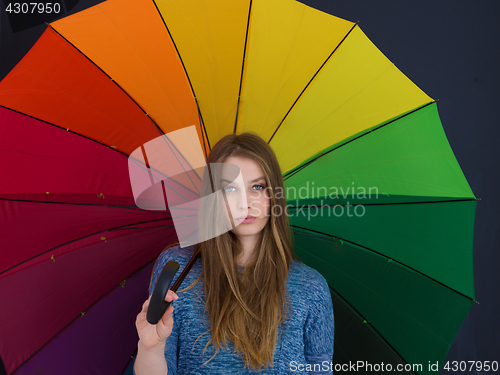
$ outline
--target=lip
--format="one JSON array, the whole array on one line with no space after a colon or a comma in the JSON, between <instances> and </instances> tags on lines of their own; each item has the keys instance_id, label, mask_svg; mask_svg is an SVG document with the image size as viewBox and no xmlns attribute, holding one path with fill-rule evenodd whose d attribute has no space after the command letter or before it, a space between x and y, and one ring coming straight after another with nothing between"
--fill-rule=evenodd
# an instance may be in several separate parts
<instances>
[{"instance_id":1,"label":"lip","mask_svg":"<svg viewBox=\"0 0 500 375\"><path fill-rule=\"evenodd\" d=\"M255 216L249 215L245 217L241 217L236 220L241 224L254 222L253 221L257 218Z\"/></svg>"}]
</instances>

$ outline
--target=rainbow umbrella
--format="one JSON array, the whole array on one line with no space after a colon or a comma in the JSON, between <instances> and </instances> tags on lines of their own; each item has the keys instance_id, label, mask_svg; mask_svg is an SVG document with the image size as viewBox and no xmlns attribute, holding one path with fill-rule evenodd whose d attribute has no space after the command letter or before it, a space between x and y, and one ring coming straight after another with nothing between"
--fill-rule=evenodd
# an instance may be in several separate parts
<instances>
[{"instance_id":1,"label":"rainbow umbrella","mask_svg":"<svg viewBox=\"0 0 500 375\"><path fill-rule=\"evenodd\" d=\"M106 375L123 373L133 358L137 343L134 319L146 297L152 263L162 250L177 239L169 210L141 210L134 200L129 179L128 156L153 138L194 125L204 155L225 134L253 131L268 141L276 153L285 179L289 216L295 232L295 251L306 263L320 271L331 285L336 321L334 366L358 360L375 365L422 364L411 372L427 374L440 367L462 322L474 301L472 239L476 200L454 156L441 125L435 101L419 89L376 48L357 25L290 0L196 0L109 0L50 24L35 45L0 83L0 190L1 246L0 290L3 296L0 312L0 354L8 374L67 374L75 371Z\"/></svg>"}]
</instances>

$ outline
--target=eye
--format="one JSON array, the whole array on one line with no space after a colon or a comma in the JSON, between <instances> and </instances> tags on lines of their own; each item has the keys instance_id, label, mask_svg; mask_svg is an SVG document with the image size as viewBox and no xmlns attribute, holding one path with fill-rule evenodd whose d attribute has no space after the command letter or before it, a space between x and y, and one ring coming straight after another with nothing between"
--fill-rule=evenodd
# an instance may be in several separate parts
<instances>
[{"instance_id":1,"label":"eye","mask_svg":"<svg viewBox=\"0 0 500 375\"><path fill-rule=\"evenodd\" d=\"M232 186L227 186L222 189L224 192L231 192L235 190L228 190L231 189L236 189Z\"/></svg>"},{"instance_id":2,"label":"eye","mask_svg":"<svg viewBox=\"0 0 500 375\"><path fill-rule=\"evenodd\" d=\"M259 184L255 185L252 187L255 188L257 187L258 189L256 190L261 190L265 188L263 185Z\"/></svg>"}]
</instances>

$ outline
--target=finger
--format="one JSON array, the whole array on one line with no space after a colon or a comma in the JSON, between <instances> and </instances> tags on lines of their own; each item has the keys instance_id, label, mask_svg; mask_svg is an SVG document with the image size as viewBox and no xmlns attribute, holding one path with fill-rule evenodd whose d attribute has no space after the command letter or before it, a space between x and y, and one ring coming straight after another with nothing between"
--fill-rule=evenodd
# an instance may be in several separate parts
<instances>
[{"instance_id":1,"label":"finger","mask_svg":"<svg viewBox=\"0 0 500 375\"><path fill-rule=\"evenodd\" d=\"M139 324L143 324L146 320L147 322L147 313L151 298L151 296L149 296L149 298L143 303L141 312L137 315L136 320L136 325ZM149 322L146 323L149 324Z\"/></svg>"},{"instance_id":2,"label":"finger","mask_svg":"<svg viewBox=\"0 0 500 375\"><path fill-rule=\"evenodd\" d=\"M161 320L164 325L168 325L170 322L171 319L173 322L173 314L174 308L173 306L169 306L164 314L161 319Z\"/></svg>"},{"instance_id":3,"label":"finger","mask_svg":"<svg viewBox=\"0 0 500 375\"><path fill-rule=\"evenodd\" d=\"M143 303L141 312L146 312L148 308L150 301L151 297L150 297Z\"/></svg>"},{"instance_id":4,"label":"finger","mask_svg":"<svg viewBox=\"0 0 500 375\"><path fill-rule=\"evenodd\" d=\"M174 292L172 290L168 290L168 291L165 297L165 301L169 302L174 301L178 299L178 295Z\"/></svg>"}]
</instances>

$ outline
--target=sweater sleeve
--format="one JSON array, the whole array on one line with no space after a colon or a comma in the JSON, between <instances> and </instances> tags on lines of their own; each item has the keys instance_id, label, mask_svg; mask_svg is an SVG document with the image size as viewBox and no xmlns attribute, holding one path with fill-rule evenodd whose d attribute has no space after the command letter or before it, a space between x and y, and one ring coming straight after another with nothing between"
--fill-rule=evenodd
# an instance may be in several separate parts
<instances>
[{"instance_id":1,"label":"sweater sleeve","mask_svg":"<svg viewBox=\"0 0 500 375\"><path fill-rule=\"evenodd\" d=\"M179 350L178 343L179 334L179 330L178 317L176 317L176 312L174 307L173 319L174 319L171 335L167 338L165 348L165 358L167 363L168 369L168 375L175 375L177 371L177 366Z\"/></svg>"},{"instance_id":2,"label":"sweater sleeve","mask_svg":"<svg viewBox=\"0 0 500 375\"><path fill-rule=\"evenodd\" d=\"M331 364L333 360L334 336L334 317L332 300L328 284L322 275L318 273L318 280L311 289L313 295L304 327L304 352L307 363L312 370L309 374L332 374Z\"/></svg>"}]
</instances>

